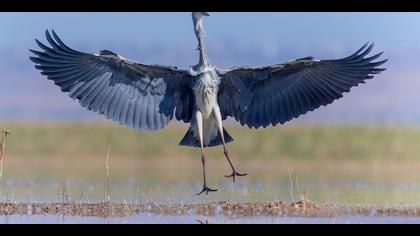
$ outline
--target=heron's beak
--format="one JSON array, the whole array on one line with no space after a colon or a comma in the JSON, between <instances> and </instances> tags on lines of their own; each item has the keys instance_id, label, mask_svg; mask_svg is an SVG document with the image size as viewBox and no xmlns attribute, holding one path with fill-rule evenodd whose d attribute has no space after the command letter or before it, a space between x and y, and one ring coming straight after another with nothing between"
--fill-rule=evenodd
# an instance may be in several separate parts
<instances>
[{"instance_id":1,"label":"heron's beak","mask_svg":"<svg viewBox=\"0 0 420 236\"><path fill-rule=\"evenodd\" d=\"M206 16L211 16L206 12L202 12L203 15Z\"/></svg>"}]
</instances>

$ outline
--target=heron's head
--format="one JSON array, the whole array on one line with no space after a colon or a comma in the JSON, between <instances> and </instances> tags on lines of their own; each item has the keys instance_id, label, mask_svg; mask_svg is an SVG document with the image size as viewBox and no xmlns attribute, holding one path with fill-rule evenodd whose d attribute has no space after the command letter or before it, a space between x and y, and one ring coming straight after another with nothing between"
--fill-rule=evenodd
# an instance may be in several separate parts
<instances>
[{"instance_id":1,"label":"heron's head","mask_svg":"<svg viewBox=\"0 0 420 236\"><path fill-rule=\"evenodd\" d=\"M196 22L202 19L203 17L208 16L210 15L206 12L192 12L192 16L195 22L196 20Z\"/></svg>"}]
</instances>

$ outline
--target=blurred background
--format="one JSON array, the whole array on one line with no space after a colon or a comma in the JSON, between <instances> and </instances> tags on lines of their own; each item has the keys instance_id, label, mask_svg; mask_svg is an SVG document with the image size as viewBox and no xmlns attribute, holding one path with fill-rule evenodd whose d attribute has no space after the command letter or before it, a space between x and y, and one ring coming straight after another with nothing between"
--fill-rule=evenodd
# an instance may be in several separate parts
<instances>
[{"instance_id":1,"label":"blurred background","mask_svg":"<svg viewBox=\"0 0 420 236\"><path fill-rule=\"evenodd\" d=\"M231 156L238 169L249 174L234 185L222 176L230 171L220 147L208 150L210 186L219 187L219 192L211 197L199 199L192 195L201 188L201 166L198 150L176 146L187 130L186 124L174 122L167 129L154 133L137 133L108 121L96 114L84 109L34 69L28 49L37 49L35 38L45 43L45 29L54 29L66 44L76 50L93 53L106 49L141 63L170 65L186 68L197 63L198 57L190 13L0 13L0 127L12 131L7 141L4 175L0 187L0 196L5 199L52 201L59 199L64 191L75 199L101 200L105 178L105 160L108 147L111 146L111 170L114 199L147 199L200 201L209 199L260 200L275 199L292 200L305 192L311 200L338 202L365 202L399 204L420 204L420 144L420 106L420 38L420 13L210 13L210 17L205 19L206 43L210 61L221 69L235 66L272 64L309 56L324 59L342 58L351 54L367 42L375 42L374 53L384 51L383 57L389 59L385 66L387 70L330 105L309 113L282 126L253 130L239 126L233 121L227 122L228 129L236 141L229 145ZM295 195L290 194L290 179L294 181Z\"/></svg>"}]
</instances>

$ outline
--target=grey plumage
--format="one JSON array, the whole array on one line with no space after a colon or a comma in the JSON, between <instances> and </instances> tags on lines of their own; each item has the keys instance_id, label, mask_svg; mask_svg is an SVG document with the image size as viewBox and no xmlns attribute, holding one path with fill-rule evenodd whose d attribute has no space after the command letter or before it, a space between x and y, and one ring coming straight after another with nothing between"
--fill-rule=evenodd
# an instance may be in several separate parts
<instances>
[{"instance_id":1,"label":"grey plumage","mask_svg":"<svg viewBox=\"0 0 420 236\"><path fill-rule=\"evenodd\" d=\"M191 109L192 94L189 90L190 76L188 72L165 66L139 64L122 58L116 54L106 50L97 55L79 52L71 49L63 43L53 30L51 35L47 30L46 37L52 48L48 47L37 40L37 44L44 52L29 50L37 56L29 58L36 64L35 68L41 70L42 74L59 86L63 92L68 92L71 98L79 100L81 106L98 113L102 114L107 118L137 130L158 130L164 128L172 118L176 107L178 111L186 111L176 115L176 119L188 122L191 118L191 114L187 111Z\"/></svg>"},{"instance_id":2,"label":"grey plumage","mask_svg":"<svg viewBox=\"0 0 420 236\"><path fill-rule=\"evenodd\" d=\"M194 130L191 128L189 128L189 129L180 142L179 145L183 146L200 147L200 141L195 137L194 136ZM220 133L217 133L217 136L208 143L205 147L213 147L221 145L223 145L223 144ZM223 130L225 141L225 143L229 143L233 141L233 139L228 132L224 129Z\"/></svg>"},{"instance_id":3,"label":"grey plumage","mask_svg":"<svg viewBox=\"0 0 420 236\"><path fill-rule=\"evenodd\" d=\"M307 58L276 65L254 68L241 68L220 72L221 84L219 94L219 102L223 117L232 116L243 125L256 128L272 125L282 124L301 115L318 108L322 105L325 106L342 97L344 92L349 92L350 88L364 82L386 69L377 68L388 60L374 62L382 53L369 57L365 57L374 48L372 43L368 48L366 44L354 54L344 59L316 61L311 58Z\"/></svg>"},{"instance_id":4,"label":"grey plumage","mask_svg":"<svg viewBox=\"0 0 420 236\"><path fill-rule=\"evenodd\" d=\"M225 70L218 69L210 64L204 46L203 18L209 14L195 11L192 15L199 53L199 63L188 70L181 70L174 67L141 64L124 58L108 50L102 50L98 55L80 52L69 48L52 30L52 35L46 30L46 38L51 47L35 40L42 51L29 50L36 56L30 57L39 71L57 85L72 98L78 100L81 106L103 115L107 118L136 130L158 130L164 128L173 118L191 124L190 128L179 144L189 146L200 147L202 152L204 183L203 192L215 191L206 186L204 163L205 164L203 147L223 145L225 155L234 173L227 177L244 176L235 170L229 158L225 144L234 140L222 126L222 120L232 116L243 125L253 128L258 128L281 124L315 109L321 106L325 106L340 98L353 87L367 80L386 69L380 67L387 60L375 61L383 54L381 53L368 57L373 48L373 44L367 44L350 56L335 60L316 60L311 56L279 64L259 67L242 67Z\"/></svg>"}]
</instances>

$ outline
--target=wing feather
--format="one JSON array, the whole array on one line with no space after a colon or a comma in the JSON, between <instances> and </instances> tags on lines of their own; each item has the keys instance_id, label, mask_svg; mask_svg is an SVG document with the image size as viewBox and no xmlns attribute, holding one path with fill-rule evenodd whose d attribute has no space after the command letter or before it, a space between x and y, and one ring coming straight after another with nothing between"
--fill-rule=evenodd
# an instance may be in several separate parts
<instances>
[{"instance_id":1,"label":"wing feather","mask_svg":"<svg viewBox=\"0 0 420 236\"><path fill-rule=\"evenodd\" d=\"M29 58L35 63L35 68L61 88L62 92L68 92L70 97L78 100L81 106L105 116L107 118L136 130L155 130L164 128L176 113L176 119L186 122L190 121L194 97L191 90L190 79L191 75L186 71L171 67L155 65L148 65L132 62L104 49L99 55L80 52L72 49L65 44L54 31L46 31L46 37L49 47L38 40L34 40L43 51L29 50L35 55Z\"/></svg>"},{"instance_id":2,"label":"wing feather","mask_svg":"<svg viewBox=\"0 0 420 236\"><path fill-rule=\"evenodd\" d=\"M243 125L256 128L265 127L270 123L274 126L278 124L282 124L305 113L327 105L340 98L353 87L370 79L386 69L378 67L384 64L387 60L373 61L381 57L382 53L367 57L374 47L374 43L366 44L350 56L336 60L327 60L317 61L310 57L275 65L252 68L248 67L238 68L218 72L222 79L219 91L219 103L223 118L232 116Z\"/></svg>"}]
</instances>

